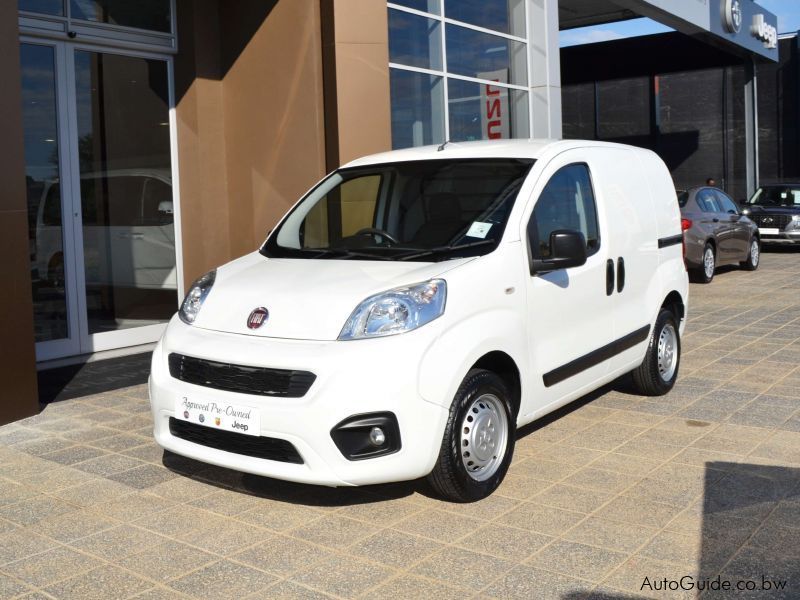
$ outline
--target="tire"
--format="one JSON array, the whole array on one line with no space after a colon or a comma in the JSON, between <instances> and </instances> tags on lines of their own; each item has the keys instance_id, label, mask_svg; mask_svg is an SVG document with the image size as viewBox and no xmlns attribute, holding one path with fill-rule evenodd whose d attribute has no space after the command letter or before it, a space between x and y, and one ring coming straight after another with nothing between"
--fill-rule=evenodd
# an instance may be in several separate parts
<instances>
[{"instance_id":1,"label":"tire","mask_svg":"<svg viewBox=\"0 0 800 600\"><path fill-rule=\"evenodd\" d=\"M713 244L707 242L704 248L703 255L703 263L694 273L694 280L699 283L708 284L714 279L716 260L716 255Z\"/></svg>"},{"instance_id":2,"label":"tire","mask_svg":"<svg viewBox=\"0 0 800 600\"><path fill-rule=\"evenodd\" d=\"M454 397L445 429L438 459L427 480L440 496L453 502L473 502L487 497L499 486L506 474L512 460L516 427L510 392L502 379L490 370L472 369L465 377Z\"/></svg>"},{"instance_id":3,"label":"tire","mask_svg":"<svg viewBox=\"0 0 800 600\"><path fill-rule=\"evenodd\" d=\"M748 255L746 260L740 263L741 268L749 271L753 271L757 269L760 263L761 247L760 241L756 236L751 239Z\"/></svg>"},{"instance_id":4,"label":"tire","mask_svg":"<svg viewBox=\"0 0 800 600\"><path fill-rule=\"evenodd\" d=\"M659 396L668 393L673 387L677 379L680 363L680 333L674 314L663 307L659 313L652 331L645 357L641 365L632 372L635 389L642 395L649 396Z\"/></svg>"}]
</instances>

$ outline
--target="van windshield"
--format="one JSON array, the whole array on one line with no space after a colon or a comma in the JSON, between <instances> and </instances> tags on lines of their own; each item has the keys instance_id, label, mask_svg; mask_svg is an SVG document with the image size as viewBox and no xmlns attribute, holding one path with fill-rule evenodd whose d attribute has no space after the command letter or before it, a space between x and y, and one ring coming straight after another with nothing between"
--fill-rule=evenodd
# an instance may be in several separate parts
<instances>
[{"instance_id":1,"label":"van windshield","mask_svg":"<svg viewBox=\"0 0 800 600\"><path fill-rule=\"evenodd\" d=\"M534 161L530 159L442 159L373 165L335 171L304 198L271 235L260 251L267 257L331 259L440 261L456 257L481 255L493 251L499 243L515 199Z\"/></svg>"}]
</instances>

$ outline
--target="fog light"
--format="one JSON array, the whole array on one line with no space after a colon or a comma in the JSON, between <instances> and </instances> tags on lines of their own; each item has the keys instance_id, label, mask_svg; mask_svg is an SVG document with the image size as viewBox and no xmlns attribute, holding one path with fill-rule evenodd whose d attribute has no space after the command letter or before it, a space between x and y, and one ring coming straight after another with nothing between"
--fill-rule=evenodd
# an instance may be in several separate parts
<instances>
[{"instance_id":1,"label":"fog light","mask_svg":"<svg viewBox=\"0 0 800 600\"><path fill-rule=\"evenodd\" d=\"M399 426L396 416L390 412L378 412L353 415L342 421L333 428L330 433L333 441L346 460L361 460L374 458L397 452L402 448Z\"/></svg>"},{"instance_id":2,"label":"fog light","mask_svg":"<svg viewBox=\"0 0 800 600\"><path fill-rule=\"evenodd\" d=\"M374 446L382 446L385 442L386 438L384 433L382 429L378 427L373 427L371 430L369 435L370 441Z\"/></svg>"}]
</instances>

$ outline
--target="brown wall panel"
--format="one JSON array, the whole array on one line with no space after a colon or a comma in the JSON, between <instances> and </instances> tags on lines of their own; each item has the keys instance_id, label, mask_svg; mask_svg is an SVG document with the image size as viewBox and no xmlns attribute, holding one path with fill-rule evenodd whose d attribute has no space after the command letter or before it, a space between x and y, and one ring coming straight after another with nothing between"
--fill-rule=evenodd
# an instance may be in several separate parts
<instances>
[{"instance_id":1,"label":"brown wall panel","mask_svg":"<svg viewBox=\"0 0 800 600\"><path fill-rule=\"evenodd\" d=\"M237 29L249 21L238 12L250 15L255 10L247 5L264 3L248 0L227 12L222 31L224 54L229 62L223 81L226 160L230 216L229 224L232 256L238 256L256 249L286 210L325 173L324 129L319 0L277 1L245 45L238 43ZM234 61L228 40L237 42Z\"/></svg>"},{"instance_id":2,"label":"brown wall panel","mask_svg":"<svg viewBox=\"0 0 800 600\"><path fill-rule=\"evenodd\" d=\"M178 161L180 192L180 210L184 279L187 284L210 269L229 260L231 254L228 227L229 211L225 154L222 83L221 79L218 0L181 0L177 7L178 31L180 50L175 60L175 73Z\"/></svg>"},{"instance_id":3,"label":"brown wall panel","mask_svg":"<svg viewBox=\"0 0 800 600\"><path fill-rule=\"evenodd\" d=\"M34 414L39 408L37 390L30 266L27 233L27 218L22 121L22 105L20 84L19 45L17 26L17 2L2 2L0 6L0 69L4 82L3 92L0 96L0 129L3 133L3 142L0 146L0 249L0 278L4 283L4 290L0 297L0 329L3 333L0 339L0 424Z\"/></svg>"},{"instance_id":4,"label":"brown wall panel","mask_svg":"<svg viewBox=\"0 0 800 600\"><path fill-rule=\"evenodd\" d=\"M238 0L235 4L218 0L178 0L179 53L175 62L182 235L185 279L186 284L209 269L256 249L287 208L325 173L324 130L319 0Z\"/></svg>"},{"instance_id":5,"label":"brown wall panel","mask_svg":"<svg viewBox=\"0 0 800 600\"><path fill-rule=\"evenodd\" d=\"M328 137L327 164L331 169L363 155L391 149L391 126L388 57L388 19L386 3L372 0L321 0L325 24L323 49L325 70L326 133Z\"/></svg>"}]
</instances>

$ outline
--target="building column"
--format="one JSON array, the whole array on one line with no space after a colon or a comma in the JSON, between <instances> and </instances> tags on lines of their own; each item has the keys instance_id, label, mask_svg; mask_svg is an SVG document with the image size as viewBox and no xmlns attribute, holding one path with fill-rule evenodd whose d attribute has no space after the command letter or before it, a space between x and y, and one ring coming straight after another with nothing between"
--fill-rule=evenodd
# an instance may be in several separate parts
<instances>
[{"instance_id":1,"label":"building column","mask_svg":"<svg viewBox=\"0 0 800 600\"><path fill-rule=\"evenodd\" d=\"M17 2L2 2L0 6L0 68L4 81L4 88L0 98L0 129L3 133L3 143L0 149L0 254L0 279L5 283L0 299L0 379L2 386L0 393L0 425L38 413L39 409L36 370L29 244L28 239L28 210L26 197L20 61Z\"/></svg>"},{"instance_id":2,"label":"building column","mask_svg":"<svg viewBox=\"0 0 800 600\"><path fill-rule=\"evenodd\" d=\"M529 55L530 91L532 103L531 137L560 139L562 134L561 88L558 7L558 0L530 0L528 6Z\"/></svg>"},{"instance_id":3,"label":"building column","mask_svg":"<svg viewBox=\"0 0 800 600\"><path fill-rule=\"evenodd\" d=\"M323 44L323 78L325 111L326 169L331 170L357 157L391 149L391 123L388 42L388 10L386 2L374 0L320 0Z\"/></svg>"},{"instance_id":4,"label":"building column","mask_svg":"<svg viewBox=\"0 0 800 600\"><path fill-rule=\"evenodd\" d=\"M744 88L745 102L745 134L747 198L751 196L759 185L759 144L758 135L757 70L755 60L751 57L745 61L745 84Z\"/></svg>"}]
</instances>

